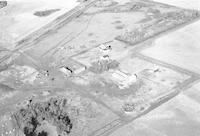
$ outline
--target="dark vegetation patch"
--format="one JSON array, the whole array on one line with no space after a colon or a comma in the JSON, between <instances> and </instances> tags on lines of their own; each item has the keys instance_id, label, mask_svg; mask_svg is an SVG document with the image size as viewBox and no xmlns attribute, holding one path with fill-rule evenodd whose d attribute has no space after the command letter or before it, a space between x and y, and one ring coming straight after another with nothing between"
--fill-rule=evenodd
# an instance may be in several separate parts
<instances>
[{"instance_id":1,"label":"dark vegetation patch","mask_svg":"<svg viewBox=\"0 0 200 136\"><path fill-rule=\"evenodd\" d=\"M8 3L6 2L8 1L0 1L0 9L6 7Z\"/></svg>"},{"instance_id":2,"label":"dark vegetation patch","mask_svg":"<svg viewBox=\"0 0 200 136\"><path fill-rule=\"evenodd\" d=\"M66 106L67 100L64 98L52 98L47 101L43 102L34 102L30 101L30 102L26 107L22 108L15 112L12 116L13 119L16 123L18 127L25 135L26 136L48 136L48 133L43 130L43 131L38 132L38 128L41 127L43 122L45 121L52 125L56 126L58 134L59 134L63 133L68 134L71 132L73 125L71 120L66 109L67 105Z\"/></svg>"},{"instance_id":3,"label":"dark vegetation patch","mask_svg":"<svg viewBox=\"0 0 200 136\"><path fill-rule=\"evenodd\" d=\"M88 42L92 43L96 43L98 41L94 40L91 40Z\"/></svg>"},{"instance_id":4,"label":"dark vegetation patch","mask_svg":"<svg viewBox=\"0 0 200 136\"><path fill-rule=\"evenodd\" d=\"M87 2L89 0L77 0L77 2Z\"/></svg>"},{"instance_id":5,"label":"dark vegetation patch","mask_svg":"<svg viewBox=\"0 0 200 136\"><path fill-rule=\"evenodd\" d=\"M101 61L93 62L91 67L89 68L92 72L97 73L99 74L109 70L110 69L115 69L119 66L119 62L115 60L108 60L110 61L104 60L99 60Z\"/></svg>"},{"instance_id":6,"label":"dark vegetation patch","mask_svg":"<svg viewBox=\"0 0 200 136\"><path fill-rule=\"evenodd\" d=\"M106 12L118 13L121 12L133 12L141 10L142 8L150 6L148 3L148 5L144 3L140 2L129 2L131 3L127 3L123 5L118 5L110 7L108 7L101 11Z\"/></svg>"},{"instance_id":7,"label":"dark vegetation patch","mask_svg":"<svg viewBox=\"0 0 200 136\"><path fill-rule=\"evenodd\" d=\"M0 83L0 92L3 93L8 93L14 91L14 88L11 87L7 85Z\"/></svg>"},{"instance_id":8,"label":"dark vegetation patch","mask_svg":"<svg viewBox=\"0 0 200 136\"><path fill-rule=\"evenodd\" d=\"M33 14L36 16L41 17L45 17L50 15L54 13L55 12L59 11L61 9L52 9L48 10L42 11L37 11Z\"/></svg>"},{"instance_id":9,"label":"dark vegetation patch","mask_svg":"<svg viewBox=\"0 0 200 136\"><path fill-rule=\"evenodd\" d=\"M0 72L7 70L9 67L7 64L4 64L0 63Z\"/></svg>"},{"instance_id":10,"label":"dark vegetation patch","mask_svg":"<svg viewBox=\"0 0 200 136\"><path fill-rule=\"evenodd\" d=\"M157 15L157 13L156 9L155 11L151 11L156 13L156 16L152 15L154 21L149 21L149 23L147 23L136 28L119 36L118 36L114 39L121 41L134 45L140 42L148 39L154 36L154 35L158 35L164 32L172 29L178 26L178 25L182 25L184 24L200 17L200 12L195 10L191 11L187 10L172 11L164 13L160 14L162 15ZM142 20L143 22L147 21L148 22L148 20Z\"/></svg>"},{"instance_id":11,"label":"dark vegetation patch","mask_svg":"<svg viewBox=\"0 0 200 136\"><path fill-rule=\"evenodd\" d=\"M118 4L118 2L111 0L107 0L105 1L99 1L94 5L97 7L110 7L114 6Z\"/></svg>"},{"instance_id":12,"label":"dark vegetation patch","mask_svg":"<svg viewBox=\"0 0 200 136\"><path fill-rule=\"evenodd\" d=\"M95 34L91 33L88 33L88 36L93 36Z\"/></svg>"},{"instance_id":13,"label":"dark vegetation patch","mask_svg":"<svg viewBox=\"0 0 200 136\"><path fill-rule=\"evenodd\" d=\"M124 25L120 25L118 26L114 27L117 29L124 29Z\"/></svg>"},{"instance_id":14,"label":"dark vegetation patch","mask_svg":"<svg viewBox=\"0 0 200 136\"><path fill-rule=\"evenodd\" d=\"M48 133L44 131L40 132L39 131L38 136L48 136Z\"/></svg>"},{"instance_id":15,"label":"dark vegetation patch","mask_svg":"<svg viewBox=\"0 0 200 136\"><path fill-rule=\"evenodd\" d=\"M123 23L119 20L115 20L117 21L113 22L113 24L119 24Z\"/></svg>"},{"instance_id":16,"label":"dark vegetation patch","mask_svg":"<svg viewBox=\"0 0 200 136\"><path fill-rule=\"evenodd\" d=\"M9 59L8 59L2 62L0 62L0 72L7 70L8 68L14 64L14 61L13 60L15 59L11 58ZM4 51L0 51L0 59L5 57L9 57L8 56L10 52Z\"/></svg>"}]
</instances>

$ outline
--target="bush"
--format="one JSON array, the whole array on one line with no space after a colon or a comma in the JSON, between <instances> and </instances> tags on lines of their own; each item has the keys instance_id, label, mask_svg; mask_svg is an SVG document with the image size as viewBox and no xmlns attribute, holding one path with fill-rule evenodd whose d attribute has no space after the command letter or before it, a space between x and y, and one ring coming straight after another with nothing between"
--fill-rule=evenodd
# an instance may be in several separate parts
<instances>
[{"instance_id":1,"label":"bush","mask_svg":"<svg viewBox=\"0 0 200 136\"><path fill-rule=\"evenodd\" d=\"M23 108L12 115L19 126L18 127L22 130L25 135L26 136L47 136L47 132L43 131L39 132L37 132L37 128L41 126L44 121L51 123L57 127L58 132L63 133L63 132L68 134L70 133L73 126L70 118L67 113L65 108L66 106L66 99L62 98L51 98L51 99L45 102L30 103L26 108Z\"/></svg>"},{"instance_id":2,"label":"bush","mask_svg":"<svg viewBox=\"0 0 200 136\"><path fill-rule=\"evenodd\" d=\"M0 9L6 7L7 5L7 1L0 1Z\"/></svg>"}]
</instances>

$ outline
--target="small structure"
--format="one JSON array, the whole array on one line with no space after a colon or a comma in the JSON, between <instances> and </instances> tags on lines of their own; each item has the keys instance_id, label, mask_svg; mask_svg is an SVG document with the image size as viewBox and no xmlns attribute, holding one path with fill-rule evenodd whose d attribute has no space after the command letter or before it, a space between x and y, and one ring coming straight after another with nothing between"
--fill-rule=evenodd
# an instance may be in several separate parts
<instances>
[{"instance_id":1,"label":"small structure","mask_svg":"<svg viewBox=\"0 0 200 136\"><path fill-rule=\"evenodd\" d=\"M130 74L119 70L115 70L112 74L112 79L117 85L118 83L119 88L122 89L127 88L131 85L137 81L137 75L135 74Z\"/></svg>"},{"instance_id":2,"label":"small structure","mask_svg":"<svg viewBox=\"0 0 200 136\"><path fill-rule=\"evenodd\" d=\"M100 60L109 61L111 60L109 56L110 55L102 55L104 56L100 57Z\"/></svg>"},{"instance_id":3,"label":"small structure","mask_svg":"<svg viewBox=\"0 0 200 136\"><path fill-rule=\"evenodd\" d=\"M43 71L45 76L49 76L49 70L44 70L46 71Z\"/></svg>"},{"instance_id":4,"label":"small structure","mask_svg":"<svg viewBox=\"0 0 200 136\"><path fill-rule=\"evenodd\" d=\"M100 52L102 52L103 55L108 55L109 53L112 49L111 45L102 44L99 46Z\"/></svg>"},{"instance_id":5,"label":"small structure","mask_svg":"<svg viewBox=\"0 0 200 136\"><path fill-rule=\"evenodd\" d=\"M79 63L74 61L74 60L69 59L65 61L62 65L61 67L60 65L59 71L63 72L66 76L71 76L73 74L79 74L87 69L86 68L84 65L80 64Z\"/></svg>"},{"instance_id":6,"label":"small structure","mask_svg":"<svg viewBox=\"0 0 200 136\"><path fill-rule=\"evenodd\" d=\"M59 71L60 71L66 75L67 77L72 76L70 75L74 72L72 70L67 67L63 66L61 67L60 67Z\"/></svg>"},{"instance_id":7,"label":"small structure","mask_svg":"<svg viewBox=\"0 0 200 136\"><path fill-rule=\"evenodd\" d=\"M124 103L123 110L126 112L134 112L132 111L136 110L136 108L137 104L135 103L126 103L125 105Z\"/></svg>"},{"instance_id":8,"label":"small structure","mask_svg":"<svg viewBox=\"0 0 200 136\"><path fill-rule=\"evenodd\" d=\"M85 68L87 67L84 66L74 69L73 73L76 74L77 74L81 73L87 69Z\"/></svg>"},{"instance_id":9,"label":"small structure","mask_svg":"<svg viewBox=\"0 0 200 136\"><path fill-rule=\"evenodd\" d=\"M133 114L131 113L140 114L142 112L143 112L149 108L151 106L147 103L141 102L136 102L134 103L125 103L123 107L123 109L126 114L130 113Z\"/></svg>"},{"instance_id":10,"label":"small structure","mask_svg":"<svg viewBox=\"0 0 200 136\"><path fill-rule=\"evenodd\" d=\"M117 70L112 73L112 77L113 77L115 81L120 83L128 78L128 74L124 72Z\"/></svg>"},{"instance_id":11,"label":"small structure","mask_svg":"<svg viewBox=\"0 0 200 136\"><path fill-rule=\"evenodd\" d=\"M99 47L99 49L104 50L112 50L112 49L111 45L101 44Z\"/></svg>"}]
</instances>

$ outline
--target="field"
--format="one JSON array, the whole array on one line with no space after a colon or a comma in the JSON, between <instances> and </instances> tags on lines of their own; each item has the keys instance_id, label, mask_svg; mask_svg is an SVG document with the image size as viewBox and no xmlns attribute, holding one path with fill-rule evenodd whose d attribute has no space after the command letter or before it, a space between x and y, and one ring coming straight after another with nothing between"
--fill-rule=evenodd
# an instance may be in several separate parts
<instances>
[{"instance_id":1,"label":"field","mask_svg":"<svg viewBox=\"0 0 200 136\"><path fill-rule=\"evenodd\" d=\"M127 55L123 56L121 55L122 58L117 58L116 60L120 62L118 67L114 69L109 69L106 71L100 73L96 73L92 71L83 74L72 80L77 84L81 85L81 88L84 88L98 100L99 100L107 106L111 108L117 114L123 117L130 117L129 119L136 117L152 106L149 106L153 103L159 102L162 97L169 95L174 92L176 92L177 87L178 87L185 83L186 80L192 79L192 77L171 69L162 66L148 61L143 58L139 57L129 54L125 53ZM91 63L93 59L95 60L99 57L97 52L99 47L87 51L79 56L76 56L72 59L75 59L81 63L86 64L87 67L92 67ZM119 71L125 72L128 75L137 75L136 81L128 83L120 80L126 80L121 77L116 79L112 73L119 73ZM135 110L133 105L144 105L143 109L144 111L137 111L137 106L135 106ZM115 52L115 44L112 46L114 50L111 50L109 56L111 56L118 53ZM125 107L129 105L129 109L133 108L133 109L127 112ZM112 56L111 59L114 59ZM108 45L112 45L111 43Z\"/></svg>"},{"instance_id":2,"label":"field","mask_svg":"<svg viewBox=\"0 0 200 136\"><path fill-rule=\"evenodd\" d=\"M161 37L153 41L152 47L144 49L142 52L143 54L166 62L175 65L179 66L194 72L199 73L200 68L199 66L199 62L197 58L199 57L199 52L200 50L199 46L198 46L200 42L198 38L199 36L199 32L200 28L199 27L200 22L196 22L194 23L189 25L179 30Z\"/></svg>"},{"instance_id":3,"label":"field","mask_svg":"<svg viewBox=\"0 0 200 136\"><path fill-rule=\"evenodd\" d=\"M54 89L56 90L47 91L43 90L40 91L36 90L33 94L29 95L26 94L30 94L27 92L23 92L27 95L24 99L23 97L23 101L19 101L18 95L14 95L13 100L13 102L7 103L7 108L11 108L11 104L14 112L15 110L15 116L14 120L19 124L17 125L12 126L12 119L9 117L11 113L7 113L7 115L1 116L1 125L3 125L0 130L1 134L5 134L14 131L13 136L21 134L21 131L18 130L18 127L22 127L19 129L23 130L23 123L27 123L25 121L23 122L20 118L20 109L24 109L28 108L28 105L40 104L41 105L49 101L55 101L66 100L66 106L67 114L71 120L72 125L72 130L71 134L75 135L79 134L84 135L86 136L91 134L98 130L107 124L119 118L114 114L104 107L92 101L88 98L83 98L78 94L74 91L70 90L58 90ZM54 134L55 133L57 133L57 131L53 129L49 130L43 128L42 130L46 132ZM48 113L42 113L41 109L39 109L41 113L40 114L40 115L45 114L44 117L45 119L46 117L46 121L50 119L51 121L53 117L49 118L46 114ZM22 118L27 119L28 121L29 117L34 116L29 112L27 110L27 116ZM55 127L54 124L47 124L47 128L52 126ZM2 107L5 106L1 104L1 111L3 112L5 108ZM37 129L38 129L45 126L39 125L38 124ZM38 111L37 107L35 107L35 111ZM5 100L9 101L10 97ZM32 103L29 103L31 99ZM36 117L39 122L39 118ZM62 128L56 128L59 129L64 129ZM40 130L35 131L35 133ZM59 115L59 111L57 111L58 113ZM10 120L6 120L6 118L8 119ZM94 126L95 123L95 128Z\"/></svg>"},{"instance_id":4,"label":"field","mask_svg":"<svg viewBox=\"0 0 200 136\"><path fill-rule=\"evenodd\" d=\"M191 9L198 9L199 11L200 7L200 2L197 0L191 0L190 2L186 0L177 0L175 1L171 0L153 0L155 1L165 3L169 3L167 4L173 5L184 8Z\"/></svg>"},{"instance_id":5,"label":"field","mask_svg":"<svg viewBox=\"0 0 200 136\"><path fill-rule=\"evenodd\" d=\"M147 0L99 0L78 1L72 0L68 1L58 0L48 2L43 0L38 1L8 0L8 6L1 8L0 14L2 15L0 26L2 32L0 38L0 134L8 136L104 136L112 135L121 136L172 136L176 135L199 136L199 92L199 84L193 85L200 80L198 57L199 53L199 22L194 23L199 19L200 11L178 7Z\"/></svg>"},{"instance_id":6,"label":"field","mask_svg":"<svg viewBox=\"0 0 200 136\"><path fill-rule=\"evenodd\" d=\"M162 19L162 14L166 14L166 22L167 18L172 19L172 23L176 23L169 28L172 28L182 23L188 22L192 20L197 18L196 13L198 16L198 11L185 10L175 7L171 7L168 5L156 3L141 1L127 1L125 2L108 0L101 4L97 4L87 9L82 15L77 18L66 24L60 29L50 31L51 35L47 36L44 35L44 37L34 44L34 48L31 47L30 52L28 49L26 52L36 58L40 58L41 57L45 58L52 57L56 60L59 60L63 58L70 57L99 45L100 44L112 41L117 37L124 34L124 33L133 31L136 28L141 29L142 32L146 27L144 26L155 26L157 31L165 31L169 27L166 25L161 23L162 27L161 26L157 26L155 22ZM142 41L148 38L144 37L136 42ZM186 20L184 17L182 20L182 14L186 14ZM157 35L157 32L155 34L154 31L152 36ZM156 15L160 13L161 15ZM142 34L139 33L138 36Z\"/></svg>"},{"instance_id":7,"label":"field","mask_svg":"<svg viewBox=\"0 0 200 136\"><path fill-rule=\"evenodd\" d=\"M49 2L42 0L38 1L30 0L29 1L23 0L8 0L8 5L0 10L0 16L1 14L0 25L1 30L0 35L0 45L10 49L13 48L14 44L28 35L52 21L59 16L77 6L79 4L75 0L71 0L66 3L66 2L62 0L58 0L57 2L53 1L47 1ZM60 9L60 11L58 11L48 16L41 18L38 17L34 15L34 12L45 10L47 10L48 9Z\"/></svg>"},{"instance_id":8,"label":"field","mask_svg":"<svg viewBox=\"0 0 200 136\"><path fill-rule=\"evenodd\" d=\"M143 136L167 136L175 135L188 136L198 136L200 133L199 128L200 120L199 115L200 109L199 100L195 99L195 95L199 94L199 89L197 89L199 85L200 84L198 84L193 87L187 91L182 93L173 99L166 103L161 106L155 110L146 115L123 127L112 134L110 136L138 135Z\"/></svg>"}]
</instances>

